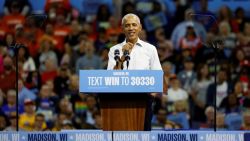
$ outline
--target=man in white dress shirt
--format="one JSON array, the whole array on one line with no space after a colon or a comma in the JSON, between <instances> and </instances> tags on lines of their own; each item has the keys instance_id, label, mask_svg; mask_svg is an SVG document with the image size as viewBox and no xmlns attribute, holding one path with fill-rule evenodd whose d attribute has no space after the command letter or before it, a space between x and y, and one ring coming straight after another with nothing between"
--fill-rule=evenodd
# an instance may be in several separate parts
<instances>
[{"instance_id":1,"label":"man in white dress shirt","mask_svg":"<svg viewBox=\"0 0 250 141\"><path fill-rule=\"evenodd\" d=\"M162 70L157 51L155 46L152 45L139 39L138 35L142 29L142 27L140 23L140 20L138 16L134 14L128 14L123 17L122 22L122 28L124 35L125 33L126 40L123 42L112 47L109 52L109 57L108 68L106 68L110 70L115 69L121 69L116 66L116 62L114 58L114 53L117 48L122 56L119 62L123 67L123 69L136 70ZM126 49L129 52L130 58L128 69L126 64L125 57L123 54Z\"/></svg>"},{"instance_id":2,"label":"man in white dress shirt","mask_svg":"<svg viewBox=\"0 0 250 141\"><path fill-rule=\"evenodd\" d=\"M152 45L139 39L138 35L142 29L142 28L139 17L137 15L133 14L128 14L123 17L122 22L122 26L123 34L124 32L126 38L125 41L110 48L109 55L108 70L158 70L162 70L157 51L155 46ZM152 112L151 107L152 103L152 99L151 95L148 94L140 95L137 94L133 95L133 99L141 99L145 98L147 101L147 106L145 116L144 130L151 130L151 122ZM118 64L114 58L115 56L114 54L117 49L121 55L120 59L118 59ZM126 50L129 54L130 58L129 64L127 64L124 53ZM123 97L126 98L126 95Z\"/></svg>"}]
</instances>

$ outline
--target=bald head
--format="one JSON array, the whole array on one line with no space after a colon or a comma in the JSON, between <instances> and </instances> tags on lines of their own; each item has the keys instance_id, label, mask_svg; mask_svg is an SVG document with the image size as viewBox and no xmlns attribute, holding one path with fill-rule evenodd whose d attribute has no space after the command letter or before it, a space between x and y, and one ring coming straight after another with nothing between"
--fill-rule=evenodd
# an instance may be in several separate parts
<instances>
[{"instance_id":1,"label":"bald head","mask_svg":"<svg viewBox=\"0 0 250 141\"><path fill-rule=\"evenodd\" d=\"M128 14L126 14L122 19L122 25L124 25L124 24L127 20L129 18L133 18L138 22L136 23L140 24L140 20L138 16L134 14L130 13Z\"/></svg>"}]
</instances>

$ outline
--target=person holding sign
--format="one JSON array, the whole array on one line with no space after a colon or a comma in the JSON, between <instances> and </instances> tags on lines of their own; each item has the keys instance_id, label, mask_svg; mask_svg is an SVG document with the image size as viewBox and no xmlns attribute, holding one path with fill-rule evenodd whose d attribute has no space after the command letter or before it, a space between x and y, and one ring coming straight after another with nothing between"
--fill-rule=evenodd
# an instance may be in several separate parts
<instances>
[{"instance_id":1,"label":"person holding sign","mask_svg":"<svg viewBox=\"0 0 250 141\"><path fill-rule=\"evenodd\" d=\"M138 35L142 29L142 25L141 25L139 17L135 14L129 13L122 18L122 30L125 35L125 41L110 48L109 55L108 67L106 68L109 70L162 70L157 51L155 46L152 45L139 39ZM147 104L145 114L144 126L144 130L151 130L151 120L152 112L151 108L152 102L152 95L148 94L134 94L128 93L130 94L118 94L124 99L129 99L128 97L133 100L138 99L138 100L145 99L145 100ZM164 86L164 92L168 91L167 90L167 86L165 84ZM114 99L114 101L120 100L118 99Z\"/></svg>"}]
</instances>

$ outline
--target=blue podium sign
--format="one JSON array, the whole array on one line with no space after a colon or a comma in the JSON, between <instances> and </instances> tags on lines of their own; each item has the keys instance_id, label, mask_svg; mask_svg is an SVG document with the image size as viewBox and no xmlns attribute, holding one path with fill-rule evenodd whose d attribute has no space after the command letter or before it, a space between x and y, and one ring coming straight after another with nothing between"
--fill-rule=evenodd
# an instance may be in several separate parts
<instances>
[{"instance_id":1,"label":"blue podium sign","mask_svg":"<svg viewBox=\"0 0 250 141\"><path fill-rule=\"evenodd\" d=\"M123 93L133 93L158 92L162 92L163 90L163 72L160 70L80 70L80 81L79 79L80 87L80 92L89 93L116 93L114 92Z\"/></svg>"}]
</instances>

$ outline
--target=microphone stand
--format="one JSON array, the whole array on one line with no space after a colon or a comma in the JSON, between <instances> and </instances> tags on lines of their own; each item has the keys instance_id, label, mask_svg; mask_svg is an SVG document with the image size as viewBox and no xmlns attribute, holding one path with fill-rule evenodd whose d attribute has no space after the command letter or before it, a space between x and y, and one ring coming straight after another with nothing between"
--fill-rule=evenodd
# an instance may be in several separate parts
<instances>
[{"instance_id":1,"label":"microphone stand","mask_svg":"<svg viewBox=\"0 0 250 141\"><path fill-rule=\"evenodd\" d=\"M212 42L208 45L209 44L203 44L204 46L209 48L213 48L214 55L213 59L214 57L214 78L215 90L213 102L214 110L214 130L216 133L217 128L216 127L216 116L217 112L216 108L217 110L216 102L217 86L217 73L218 57L218 50L221 48L218 46L223 44L223 41L214 41Z\"/></svg>"},{"instance_id":2,"label":"microphone stand","mask_svg":"<svg viewBox=\"0 0 250 141\"><path fill-rule=\"evenodd\" d=\"M217 66L218 60L217 62L218 58L217 60L218 52L218 43L216 42L212 42L212 46L214 50L214 79L215 87L214 102L213 100L214 104L214 123L215 121L214 126L214 131L216 132L217 129L216 124L216 119L217 121L216 117L217 111L216 103L217 89Z\"/></svg>"},{"instance_id":3,"label":"microphone stand","mask_svg":"<svg viewBox=\"0 0 250 141\"><path fill-rule=\"evenodd\" d=\"M126 49L124 53L124 54L126 62L127 68L128 70L130 57L129 54L129 53Z\"/></svg>"},{"instance_id":4,"label":"microphone stand","mask_svg":"<svg viewBox=\"0 0 250 141\"><path fill-rule=\"evenodd\" d=\"M218 41L213 41L212 40L211 45L207 45L205 44L206 47L210 47L211 49L211 46L214 50L214 70L215 68L214 77L215 88L214 99L213 103L214 111L214 130L216 133L217 128L216 130L216 112L217 114L216 110L217 108L216 104L217 88L217 69L218 57L217 59L218 55L218 51L219 47L218 45L223 44L223 41L220 41L216 40ZM198 16L212 18L213 20L216 24L216 25L218 29L218 23L216 19L213 15L206 14L190 13L189 12L189 16Z\"/></svg>"},{"instance_id":5,"label":"microphone stand","mask_svg":"<svg viewBox=\"0 0 250 141\"><path fill-rule=\"evenodd\" d=\"M16 85L15 83L16 87L16 131L19 131L19 127L18 123L19 119L18 104L19 106L18 97L18 70L19 72L18 67L18 51L20 47L25 46L21 43L14 43L13 45L9 46L9 47L14 49L14 53L16 57ZM30 19L35 18L35 20L39 21L39 23L38 27L41 27L44 23L47 18L47 15L41 14L32 14L26 18L26 20Z\"/></svg>"},{"instance_id":6,"label":"microphone stand","mask_svg":"<svg viewBox=\"0 0 250 141\"><path fill-rule=\"evenodd\" d=\"M129 66L129 62L128 58L126 62L128 63L126 63L127 67L127 70Z\"/></svg>"},{"instance_id":7,"label":"microphone stand","mask_svg":"<svg viewBox=\"0 0 250 141\"><path fill-rule=\"evenodd\" d=\"M13 48L14 49L14 53L16 57L15 56L16 61L15 59L16 71L16 79L15 83L16 87L16 131L19 131L19 127L18 120L19 122L19 117L18 104L19 106L18 101L18 70L19 72L18 65L18 52L19 48L23 46L22 44L15 43L15 44L10 46L10 48Z\"/></svg>"},{"instance_id":8,"label":"microphone stand","mask_svg":"<svg viewBox=\"0 0 250 141\"><path fill-rule=\"evenodd\" d=\"M18 103L18 48L22 45L15 44L15 48L16 60L16 130L19 131L19 127L18 122L19 118Z\"/></svg>"}]
</instances>

